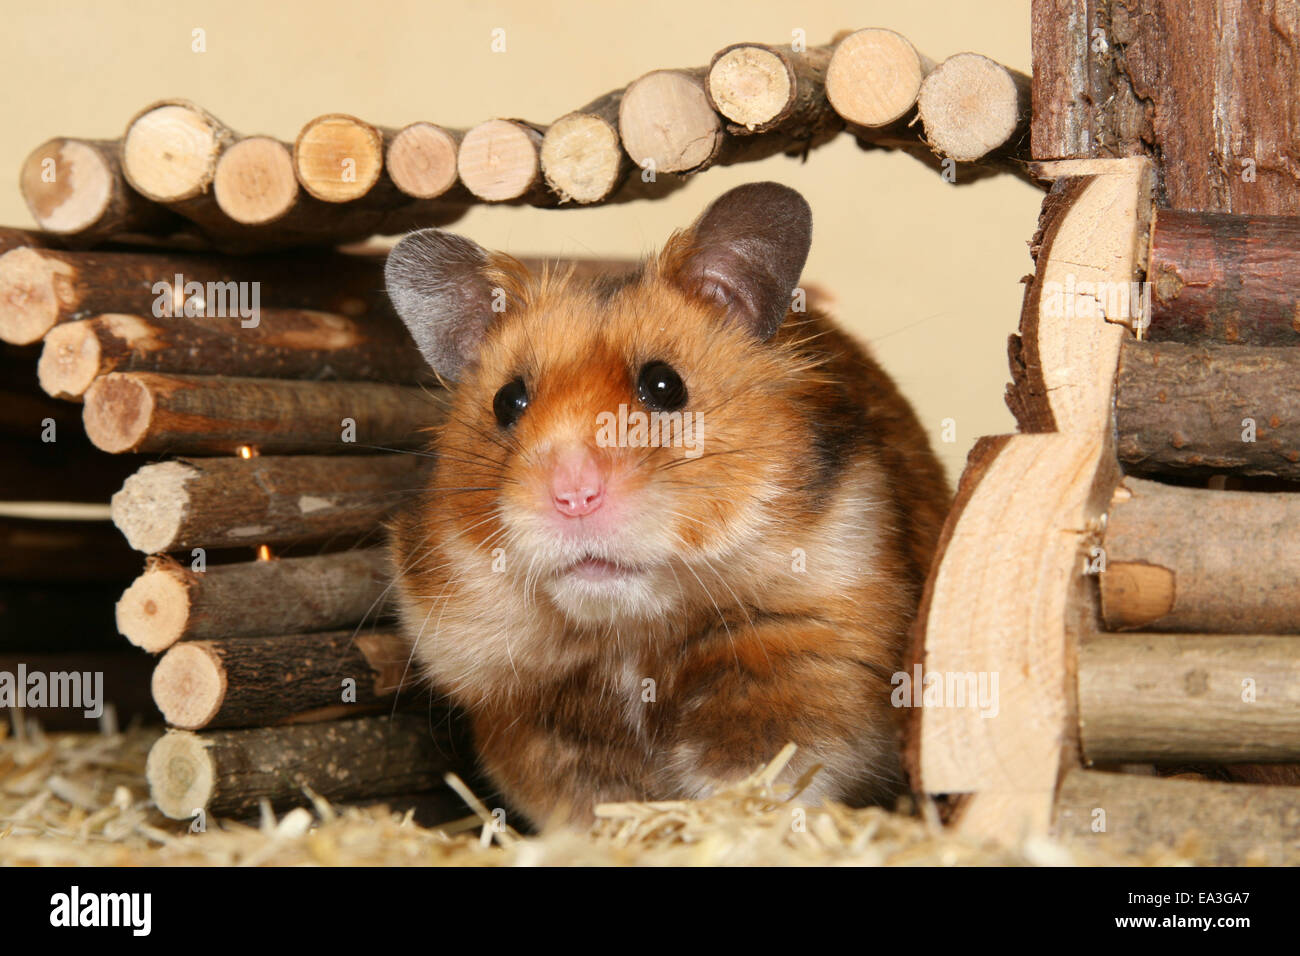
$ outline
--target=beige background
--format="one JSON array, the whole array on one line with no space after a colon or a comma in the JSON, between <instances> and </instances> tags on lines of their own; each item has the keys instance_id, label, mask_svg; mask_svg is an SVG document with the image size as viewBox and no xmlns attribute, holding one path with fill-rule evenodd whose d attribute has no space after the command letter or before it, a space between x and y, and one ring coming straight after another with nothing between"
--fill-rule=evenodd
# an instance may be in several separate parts
<instances>
[{"instance_id":1,"label":"beige background","mask_svg":"<svg viewBox=\"0 0 1300 956\"><path fill-rule=\"evenodd\" d=\"M0 223L26 225L32 222L16 188L21 161L32 148L53 135L117 137L131 114L152 100L172 96L194 98L238 131L293 139L300 124L320 112L349 112L381 125L399 126L420 119L461 127L498 115L548 121L651 69L705 64L716 49L740 39L787 43L797 27L815 44L846 28L885 26L898 30L935 61L969 49L1029 72L1029 0L807 0L718 0L425 2L390 0L259 0L35 3L1 0L0 62L6 93L0 100ZM1004 342L1017 323L1022 276L1032 268L1027 252L1041 195L1008 176L956 187L908 157L861 151L845 136L801 163L784 157L707 172L667 200L591 210L477 209L454 227L485 245L517 253L639 255L654 247L724 190L742 182L773 178L801 190L814 208L814 244L806 276L833 291L841 320L869 343L915 404L954 481L976 436L1013 429L1001 397L1007 376ZM496 26L506 30L506 53L491 53L490 34ZM941 421L956 421L956 442L940 443ZM191 52L193 29L206 30L206 53Z\"/></svg>"}]
</instances>

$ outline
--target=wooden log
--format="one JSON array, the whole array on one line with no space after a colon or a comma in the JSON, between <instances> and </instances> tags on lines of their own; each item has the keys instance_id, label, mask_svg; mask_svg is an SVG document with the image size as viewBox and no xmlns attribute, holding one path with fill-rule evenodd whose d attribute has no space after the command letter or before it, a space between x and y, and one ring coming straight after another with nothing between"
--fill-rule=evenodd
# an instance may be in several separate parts
<instances>
[{"instance_id":1,"label":"wooden log","mask_svg":"<svg viewBox=\"0 0 1300 956\"><path fill-rule=\"evenodd\" d=\"M0 516L0 580L38 582L127 582L139 570L139 561L109 522L104 520L45 520L33 517Z\"/></svg>"},{"instance_id":2,"label":"wooden log","mask_svg":"<svg viewBox=\"0 0 1300 956\"><path fill-rule=\"evenodd\" d=\"M356 318L377 312L392 315L384 288L382 255L323 253L245 258L160 251L138 252L106 251L63 251L22 245L0 255L0 341L19 344L36 343L56 324L102 313L128 313L148 315L205 314L208 305L242 287L257 295L257 303L282 308L317 309Z\"/></svg>"},{"instance_id":3,"label":"wooden log","mask_svg":"<svg viewBox=\"0 0 1300 956\"><path fill-rule=\"evenodd\" d=\"M810 139L825 126L842 127L827 98L825 85L827 73L834 47L828 44L796 52L790 45L780 46L752 43L737 43L719 50L712 59L707 76L706 91L710 104L731 123L729 132L739 135L769 131L775 129L800 130Z\"/></svg>"},{"instance_id":4,"label":"wooden log","mask_svg":"<svg viewBox=\"0 0 1300 956\"><path fill-rule=\"evenodd\" d=\"M461 141L457 159L457 169L461 182L478 199L488 202L527 202L534 205L552 205L557 200L549 191L542 175L540 153L545 127L513 119L491 119L468 130Z\"/></svg>"},{"instance_id":5,"label":"wooden log","mask_svg":"<svg viewBox=\"0 0 1300 956\"><path fill-rule=\"evenodd\" d=\"M247 377L358 380L411 384L429 380L431 374L402 324L385 313L362 321L316 310L260 309L256 326L245 327L239 318L154 318L142 315L109 314L57 326L47 334L37 368L41 388L53 397L78 401L96 379L111 372L157 372Z\"/></svg>"},{"instance_id":6,"label":"wooden log","mask_svg":"<svg viewBox=\"0 0 1300 956\"><path fill-rule=\"evenodd\" d=\"M708 68L676 70L659 70L646 74L626 87L619 109L619 132L625 149L637 167L656 173L696 173L711 167L761 159L781 153L800 155L833 139L840 127L838 122L811 129L779 128L763 133L732 135L711 105L706 90Z\"/></svg>"},{"instance_id":7,"label":"wooden log","mask_svg":"<svg viewBox=\"0 0 1300 956\"><path fill-rule=\"evenodd\" d=\"M1144 336L1152 341L1269 346L1300 346L1300 217L1248 216L1160 209L1152 228L1148 277L1151 287L1151 312Z\"/></svg>"},{"instance_id":8,"label":"wooden log","mask_svg":"<svg viewBox=\"0 0 1300 956\"><path fill-rule=\"evenodd\" d=\"M924 79L934 67L934 62L918 52L906 38L891 30L870 27L845 36L837 43L826 72L826 92L831 105L847 122L866 127L884 127L899 121L913 111Z\"/></svg>"},{"instance_id":9,"label":"wooden log","mask_svg":"<svg viewBox=\"0 0 1300 956\"><path fill-rule=\"evenodd\" d=\"M190 730L331 720L389 706L409 670L410 642L394 631L371 631L362 633L349 629L334 632L188 641L173 645L160 659L152 676L152 691L155 703L170 726Z\"/></svg>"},{"instance_id":10,"label":"wooden log","mask_svg":"<svg viewBox=\"0 0 1300 956\"><path fill-rule=\"evenodd\" d=\"M371 195L377 187L383 192L384 131L351 115L336 113L316 117L303 126L293 147L293 162L299 182L313 196L328 203L342 203L355 201Z\"/></svg>"},{"instance_id":11,"label":"wooden log","mask_svg":"<svg viewBox=\"0 0 1300 956\"><path fill-rule=\"evenodd\" d=\"M210 454L236 453L245 446L269 453L328 453L383 450L416 446L427 440L420 430L433 424L437 405L422 388L354 382L314 382L210 376L170 375L148 372L114 372L96 380L84 395L83 423L92 444L106 452L164 452Z\"/></svg>"},{"instance_id":12,"label":"wooden log","mask_svg":"<svg viewBox=\"0 0 1300 956\"><path fill-rule=\"evenodd\" d=\"M623 94L621 89L606 94L578 110L562 116L549 126L543 136L539 154L542 171L547 184L561 202L594 203L609 200L626 180L632 168L631 159L623 149L618 130L618 114Z\"/></svg>"},{"instance_id":13,"label":"wooden log","mask_svg":"<svg viewBox=\"0 0 1300 956\"><path fill-rule=\"evenodd\" d=\"M119 161L120 143L113 141L96 141L59 137L46 142L28 155L20 173L20 189L31 213L41 230L88 244L125 233L151 233L173 231L177 220L170 212L146 199L127 185Z\"/></svg>"},{"instance_id":14,"label":"wooden log","mask_svg":"<svg viewBox=\"0 0 1300 956\"><path fill-rule=\"evenodd\" d=\"M217 163L213 183L214 195L218 208L234 222L246 225L264 225L281 221L308 205L295 175L291 147L269 137L255 136L242 138L223 152Z\"/></svg>"},{"instance_id":15,"label":"wooden log","mask_svg":"<svg viewBox=\"0 0 1300 956\"><path fill-rule=\"evenodd\" d=\"M1300 788L1222 783L1073 769L1065 775L1057 797L1054 831L1062 840L1108 854L1141 854L1179 850L1200 862L1218 866L1269 865L1293 864L1300 859Z\"/></svg>"},{"instance_id":16,"label":"wooden log","mask_svg":"<svg viewBox=\"0 0 1300 956\"><path fill-rule=\"evenodd\" d=\"M133 189L145 197L209 229L224 223L224 216L216 205L212 185L219 157L237 138L237 134L205 109L188 100L172 99L157 102L145 108L130 121L122 142L121 161L124 176Z\"/></svg>"},{"instance_id":17,"label":"wooden log","mask_svg":"<svg viewBox=\"0 0 1300 956\"><path fill-rule=\"evenodd\" d=\"M465 205L414 201L399 193L386 178L353 200L326 202L303 190L296 175L291 147L268 137L246 137L227 147L218 159L210 204L189 206L183 210L218 247L244 253L308 246L335 245L361 241L373 235L403 232L415 227L447 225L463 215Z\"/></svg>"},{"instance_id":18,"label":"wooden log","mask_svg":"<svg viewBox=\"0 0 1300 956\"><path fill-rule=\"evenodd\" d=\"M939 153L961 162L973 162L995 153L1007 153L1028 160L1031 81L1028 77L979 54L960 53L946 59L931 71L922 82L917 99L917 110L924 127L927 141Z\"/></svg>"},{"instance_id":19,"label":"wooden log","mask_svg":"<svg viewBox=\"0 0 1300 956\"><path fill-rule=\"evenodd\" d=\"M651 168L657 173L682 173L702 170L714 164L721 151L725 136L723 124L710 104L705 89L706 69L658 70L644 75L628 86L620 102L619 131L624 148L638 168Z\"/></svg>"},{"instance_id":20,"label":"wooden log","mask_svg":"<svg viewBox=\"0 0 1300 956\"><path fill-rule=\"evenodd\" d=\"M337 803L431 790L441 785L444 774L453 768L454 738L445 718L401 713L393 717L375 716L321 723L202 733L170 731L155 744L148 757L146 773L153 801L167 817L186 820L202 811L212 815L231 816L254 812L264 799L277 808L309 802L304 789Z\"/></svg>"},{"instance_id":21,"label":"wooden log","mask_svg":"<svg viewBox=\"0 0 1300 956\"><path fill-rule=\"evenodd\" d=\"M1300 185L1295 172L1296 122L1292 109L1277 106L1300 101L1300 36L1293 4L1244 4L1234 0L1207 0L1190 6L1180 0L1128 0L1119 4L1080 0L1032 0L1033 76L1033 154L1037 159L1144 154L1160 164L1159 202L1162 207L1253 215L1300 215Z\"/></svg>"},{"instance_id":22,"label":"wooden log","mask_svg":"<svg viewBox=\"0 0 1300 956\"><path fill-rule=\"evenodd\" d=\"M464 131L445 128L428 122L415 122L394 133L387 141L385 157L385 168L394 185L407 196L419 199L436 199L442 197L464 199L468 192L462 188L458 189L457 156Z\"/></svg>"},{"instance_id":23,"label":"wooden log","mask_svg":"<svg viewBox=\"0 0 1300 956\"><path fill-rule=\"evenodd\" d=\"M250 547L325 540L335 537L371 533L405 496L417 492L424 458L414 455L330 457L318 456L172 461L146 466L129 479L111 501L112 519L133 549L147 553L172 552L191 548Z\"/></svg>"},{"instance_id":24,"label":"wooden log","mask_svg":"<svg viewBox=\"0 0 1300 956\"><path fill-rule=\"evenodd\" d=\"M123 646L110 650L26 651L0 654L0 672L12 675L15 693L19 683L27 686L27 706L21 708L23 721L37 721L43 729L89 733L98 732L110 706L118 727L134 719L154 725L161 719L148 691L153 660L137 649ZM44 675L45 699L39 703L31 696L34 690L32 678L36 674ZM9 723L11 709L0 699L0 722ZM56 700L50 694L56 688L72 697ZM20 681L20 668L27 681Z\"/></svg>"},{"instance_id":25,"label":"wooden log","mask_svg":"<svg viewBox=\"0 0 1300 956\"><path fill-rule=\"evenodd\" d=\"M379 548L299 558L255 561L209 567L200 574L166 556L151 557L144 573L131 584L116 603L117 628L131 643L155 654L165 650L178 641L324 631L383 616L387 610L384 600L392 575L387 554Z\"/></svg>"},{"instance_id":26,"label":"wooden log","mask_svg":"<svg viewBox=\"0 0 1300 956\"><path fill-rule=\"evenodd\" d=\"M1288 636L1168 634L1099 634L1082 641L1079 654L1079 726L1084 755L1089 762L1159 761L1292 762L1300 760L1300 643Z\"/></svg>"},{"instance_id":27,"label":"wooden log","mask_svg":"<svg viewBox=\"0 0 1300 956\"><path fill-rule=\"evenodd\" d=\"M1126 340L1121 350L1114 401L1119 457L1128 470L1143 474L1205 474L1222 471L1300 479L1300 351L1288 348L1204 346Z\"/></svg>"},{"instance_id":28,"label":"wooden log","mask_svg":"<svg viewBox=\"0 0 1300 956\"><path fill-rule=\"evenodd\" d=\"M383 276L384 250L342 253L321 251L248 257L181 253L171 250L129 251L65 251L20 244L0 256L0 341L24 345L40 341L54 325L109 312L166 317L229 313L238 292L258 307L317 310L387 323L398 322L386 294ZM630 268L626 260L572 259L581 272L609 268ZM525 259L529 268L540 269L542 260ZM21 244L22 233L9 237ZM0 233L0 251L6 236Z\"/></svg>"},{"instance_id":29,"label":"wooden log","mask_svg":"<svg viewBox=\"0 0 1300 956\"><path fill-rule=\"evenodd\" d=\"M1290 545L1293 530L1300 525L1300 494L1223 491L1178 487L1129 477L1116 489L1109 509L1104 541L1105 568L1099 579L1103 618L1107 628L1236 634L1245 625L1261 633L1300 634L1300 557Z\"/></svg>"}]
</instances>

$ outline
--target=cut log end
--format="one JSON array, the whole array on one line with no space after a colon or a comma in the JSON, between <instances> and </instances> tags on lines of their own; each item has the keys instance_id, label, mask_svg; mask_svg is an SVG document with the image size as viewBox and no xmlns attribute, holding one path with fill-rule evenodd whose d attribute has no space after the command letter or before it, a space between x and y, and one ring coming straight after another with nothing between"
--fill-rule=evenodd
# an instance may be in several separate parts
<instances>
[{"instance_id":1,"label":"cut log end","mask_svg":"<svg viewBox=\"0 0 1300 956\"><path fill-rule=\"evenodd\" d=\"M137 449L148 434L155 406L153 393L143 382L129 376L113 373L99 378L86 390L84 397L83 422L87 436L97 448L110 453L123 453Z\"/></svg>"},{"instance_id":2,"label":"cut log end","mask_svg":"<svg viewBox=\"0 0 1300 956\"><path fill-rule=\"evenodd\" d=\"M37 342L55 325L60 315L63 295L71 269L65 265L45 256L39 250L22 246L0 256L0 339L10 344L25 345Z\"/></svg>"},{"instance_id":3,"label":"cut log end","mask_svg":"<svg viewBox=\"0 0 1300 956\"><path fill-rule=\"evenodd\" d=\"M119 632L135 645L152 653L160 653L173 645L182 637L189 617L190 603L188 589L175 567L163 566L150 568L128 587L116 605L116 623Z\"/></svg>"},{"instance_id":4,"label":"cut log end","mask_svg":"<svg viewBox=\"0 0 1300 956\"><path fill-rule=\"evenodd\" d=\"M331 114L311 120L301 131L294 148L294 161L299 181L310 194L323 201L339 203L359 199L370 191L379 179L383 165L383 136L376 128L354 117L340 114Z\"/></svg>"},{"instance_id":5,"label":"cut log end","mask_svg":"<svg viewBox=\"0 0 1300 956\"><path fill-rule=\"evenodd\" d=\"M457 160L458 146L455 137L445 129L430 123L420 122L405 127L392 139L387 152L387 169L390 177L400 191L415 198L432 199L441 196L454 186L457 180Z\"/></svg>"},{"instance_id":6,"label":"cut log end","mask_svg":"<svg viewBox=\"0 0 1300 956\"><path fill-rule=\"evenodd\" d=\"M267 137L249 137L235 144L224 152L217 165L213 187L218 206L232 219L239 223L254 225L270 223L286 215L300 195L290 150L284 144Z\"/></svg>"},{"instance_id":7,"label":"cut log end","mask_svg":"<svg viewBox=\"0 0 1300 956\"><path fill-rule=\"evenodd\" d=\"M467 132L461 144L458 156L458 173L465 186L476 196L485 201L496 202L517 199L528 193L538 180L540 169L539 151L541 136L529 127L506 120L494 119L478 125Z\"/></svg>"},{"instance_id":8,"label":"cut log end","mask_svg":"<svg viewBox=\"0 0 1300 956\"><path fill-rule=\"evenodd\" d=\"M931 65L906 38L891 30L872 28L853 33L841 40L836 48L827 71L826 84L828 98L836 112L849 122L868 127L883 127L904 117L916 103L922 83Z\"/></svg>"},{"instance_id":9,"label":"cut log end","mask_svg":"<svg viewBox=\"0 0 1300 956\"><path fill-rule=\"evenodd\" d=\"M728 50L712 65L708 77L709 94L718 110L731 121L750 130L771 122L787 109L794 92L794 85L787 65L777 54L761 46L740 46Z\"/></svg>"},{"instance_id":10,"label":"cut log end","mask_svg":"<svg viewBox=\"0 0 1300 956\"><path fill-rule=\"evenodd\" d=\"M42 389L53 397L68 400L79 401L99 373L101 362L101 349L99 341L85 322L72 322L56 326L46 334L37 367L38 380Z\"/></svg>"},{"instance_id":11,"label":"cut log end","mask_svg":"<svg viewBox=\"0 0 1300 956\"><path fill-rule=\"evenodd\" d=\"M213 797L217 774L215 764L202 737L189 732L169 732L157 741L151 749L146 764L146 775L153 800L164 815L172 819L189 819L208 806Z\"/></svg>"},{"instance_id":12,"label":"cut log end","mask_svg":"<svg viewBox=\"0 0 1300 956\"><path fill-rule=\"evenodd\" d=\"M202 728L211 722L222 706L227 691L227 675L220 659L205 642L179 643L166 652L154 670L152 681L152 694L167 723L178 728L190 730Z\"/></svg>"},{"instance_id":13,"label":"cut log end","mask_svg":"<svg viewBox=\"0 0 1300 956\"><path fill-rule=\"evenodd\" d=\"M27 157L20 174L20 188L29 209L41 229L55 234L74 234L93 227L106 212L112 199L115 172L101 153L89 144L71 139L55 138L40 146Z\"/></svg>"},{"instance_id":14,"label":"cut log end","mask_svg":"<svg viewBox=\"0 0 1300 956\"><path fill-rule=\"evenodd\" d=\"M157 202L175 202L195 197L206 191L211 184L218 156L224 142L224 130L217 128L212 119L196 107L182 104L163 104L136 118L127 130L122 149L123 168L128 180L137 191Z\"/></svg>"},{"instance_id":15,"label":"cut log end","mask_svg":"<svg viewBox=\"0 0 1300 956\"><path fill-rule=\"evenodd\" d=\"M1010 71L991 59L975 53L961 53L947 59L926 77L920 88L917 104L929 144L943 154L959 161L975 161L1003 146L1013 137L1022 116L1020 91Z\"/></svg>"},{"instance_id":16,"label":"cut log end","mask_svg":"<svg viewBox=\"0 0 1300 956\"><path fill-rule=\"evenodd\" d=\"M624 147L633 161L644 168L651 166L658 172L689 172L708 165L718 153L724 134L721 120L711 105L700 80L685 71L662 70L649 73L635 81L628 87L620 104L619 127Z\"/></svg>"},{"instance_id":17,"label":"cut log end","mask_svg":"<svg viewBox=\"0 0 1300 956\"><path fill-rule=\"evenodd\" d=\"M559 119L548 129L541 146L541 163L548 184L562 199L582 203L598 202L608 198L618 186L623 168L624 155L617 131L602 117L591 114L571 113Z\"/></svg>"},{"instance_id":18,"label":"cut log end","mask_svg":"<svg viewBox=\"0 0 1300 956\"><path fill-rule=\"evenodd\" d=\"M150 554L173 550L190 503L184 485L199 474L196 469L175 461L145 466L128 478L121 489L112 496L110 508L113 522L135 550Z\"/></svg>"}]
</instances>

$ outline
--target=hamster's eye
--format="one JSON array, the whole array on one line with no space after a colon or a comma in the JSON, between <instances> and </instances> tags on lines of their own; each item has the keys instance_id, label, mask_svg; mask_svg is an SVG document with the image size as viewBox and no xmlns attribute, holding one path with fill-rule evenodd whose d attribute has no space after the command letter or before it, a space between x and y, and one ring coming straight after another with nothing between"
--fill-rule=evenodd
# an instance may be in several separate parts
<instances>
[{"instance_id":1,"label":"hamster's eye","mask_svg":"<svg viewBox=\"0 0 1300 956\"><path fill-rule=\"evenodd\" d=\"M660 361L652 361L642 366L638 375L637 388L638 396L642 402L654 410L663 411L670 411L680 408L686 403L687 397L686 387L680 376L667 363Z\"/></svg>"},{"instance_id":2,"label":"hamster's eye","mask_svg":"<svg viewBox=\"0 0 1300 956\"><path fill-rule=\"evenodd\" d=\"M499 425L503 428L507 428L513 425L520 417L528 404L529 400L527 389L522 378L516 378L500 388L493 399L493 410Z\"/></svg>"}]
</instances>

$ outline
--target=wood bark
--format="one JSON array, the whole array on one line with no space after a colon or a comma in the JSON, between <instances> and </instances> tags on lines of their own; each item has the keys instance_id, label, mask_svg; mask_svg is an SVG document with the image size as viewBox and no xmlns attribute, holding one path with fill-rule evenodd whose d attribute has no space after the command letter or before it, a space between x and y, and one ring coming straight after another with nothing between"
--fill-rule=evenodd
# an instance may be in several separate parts
<instances>
[{"instance_id":1,"label":"wood bark","mask_svg":"<svg viewBox=\"0 0 1300 956\"><path fill-rule=\"evenodd\" d=\"M318 382L116 371L96 380L84 395L84 426L92 444L106 452L161 452L211 454L235 453L246 446L267 454L367 452L413 447L428 441L422 430L436 423L438 403L422 388L357 382Z\"/></svg>"},{"instance_id":2,"label":"wood bark","mask_svg":"<svg viewBox=\"0 0 1300 956\"><path fill-rule=\"evenodd\" d=\"M333 632L189 641L176 644L161 657L151 679L155 704L171 726L189 730L328 720L365 712L390 703L409 671L410 643L396 632L344 630Z\"/></svg>"},{"instance_id":3,"label":"wood bark","mask_svg":"<svg viewBox=\"0 0 1300 956\"><path fill-rule=\"evenodd\" d=\"M156 372L261 378L293 378L414 384L431 380L432 375L405 328L396 318L385 312L360 321L338 314L307 310L260 308L256 325L246 328L240 318L177 317L158 319L143 315L108 314L56 326L46 335L38 366L40 388L53 397L78 401L95 380L112 372Z\"/></svg>"},{"instance_id":4,"label":"wood bark","mask_svg":"<svg viewBox=\"0 0 1300 956\"><path fill-rule=\"evenodd\" d=\"M1145 334L1147 339L1195 344L1236 344L1274 347L1300 345L1300 217L1251 216L1159 210L1153 225L1148 277L1151 287L1151 312Z\"/></svg>"},{"instance_id":5,"label":"wood bark","mask_svg":"<svg viewBox=\"0 0 1300 956\"><path fill-rule=\"evenodd\" d=\"M0 256L16 248L47 248L54 239L46 233L7 227L0 227Z\"/></svg>"},{"instance_id":6,"label":"wood bark","mask_svg":"<svg viewBox=\"0 0 1300 956\"><path fill-rule=\"evenodd\" d=\"M1159 205L1189 210L1260 215L1300 215L1300 107L1300 8L1292 2L1247 3L1242 0L1213 0L1191 5L1175 0L1033 0L1033 154L1037 159L1143 154L1159 161Z\"/></svg>"},{"instance_id":7,"label":"wood bark","mask_svg":"<svg viewBox=\"0 0 1300 956\"><path fill-rule=\"evenodd\" d=\"M375 532L384 518L420 487L424 459L416 454L336 457L317 456L169 461L144 467L129 479L111 501L113 521L134 549L147 553L170 552L193 548L252 547L314 541Z\"/></svg>"},{"instance_id":8,"label":"wood bark","mask_svg":"<svg viewBox=\"0 0 1300 956\"><path fill-rule=\"evenodd\" d=\"M90 244L122 234L171 232L177 227L176 217L167 210L143 197L126 183L119 160L120 145L117 141L88 140L59 137L48 141L29 154L20 172L20 188L31 214L42 230L85 244Z\"/></svg>"},{"instance_id":9,"label":"wood bark","mask_svg":"<svg viewBox=\"0 0 1300 956\"><path fill-rule=\"evenodd\" d=\"M1082 642L1079 654L1079 725L1085 759L1091 762L1160 761L1284 762L1300 760L1300 643L1290 636L1170 634L1099 634Z\"/></svg>"},{"instance_id":10,"label":"wood bark","mask_svg":"<svg viewBox=\"0 0 1300 956\"><path fill-rule=\"evenodd\" d=\"M0 340L25 345L39 341L55 324L102 313L157 314L205 313L211 294L231 295L243 282L250 293L255 290L261 306L316 309L357 318L375 313L392 314L383 286L383 255L330 253L266 256L254 259L162 251L63 251L22 245L0 255Z\"/></svg>"},{"instance_id":11,"label":"wood bark","mask_svg":"<svg viewBox=\"0 0 1300 956\"><path fill-rule=\"evenodd\" d=\"M1117 488L1111 502L1103 545L1106 566L1099 579L1103 617L1107 628L1236 634L1244 625L1261 633L1300 634L1300 557L1291 543L1295 528L1300 527L1300 493L1222 491L1180 487L1129 477Z\"/></svg>"},{"instance_id":12,"label":"wood bark","mask_svg":"<svg viewBox=\"0 0 1300 956\"><path fill-rule=\"evenodd\" d=\"M1300 789L1199 781L1074 769L1067 774L1059 791L1054 829L1057 835L1072 844L1106 853L1159 854L1174 850L1215 866L1272 865L1294 864L1300 856Z\"/></svg>"},{"instance_id":13,"label":"wood bark","mask_svg":"<svg viewBox=\"0 0 1300 956\"><path fill-rule=\"evenodd\" d=\"M153 800L164 814L173 819L188 819L201 811L220 816L235 816L255 811L263 799L278 808L309 802L305 789L334 802L371 799L438 788L448 770L456 769L456 737L443 713L431 715L372 716L324 723L204 733L171 731L156 743L148 758L146 774ZM469 756L463 749L459 760L469 763Z\"/></svg>"},{"instance_id":14,"label":"wood bark","mask_svg":"<svg viewBox=\"0 0 1300 956\"><path fill-rule=\"evenodd\" d=\"M979 54L960 53L943 61L927 75L921 85L917 101L917 111L923 125L927 143L940 154L961 162L974 162L994 154L1002 154L1028 161L1031 82L1028 77Z\"/></svg>"},{"instance_id":15,"label":"wood bark","mask_svg":"<svg viewBox=\"0 0 1300 956\"><path fill-rule=\"evenodd\" d=\"M1236 346L1200 346L1126 340L1121 351L1115 391L1115 420L1120 460L1130 472L1145 474L1203 474L1226 472L1300 479L1300 352L1294 349Z\"/></svg>"},{"instance_id":16,"label":"wood bark","mask_svg":"<svg viewBox=\"0 0 1300 956\"><path fill-rule=\"evenodd\" d=\"M385 617L389 610L385 602L392 576L387 553L382 549L363 549L309 557L269 560L210 566L201 574L167 556L151 557L144 573L122 594L116 605L117 629L134 644L155 654L179 641L323 631Z\"/></svg>"}]
</instances>

